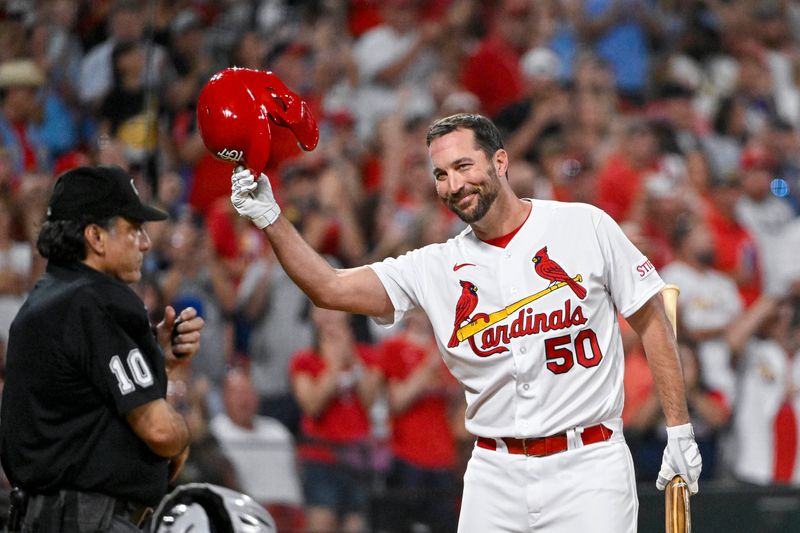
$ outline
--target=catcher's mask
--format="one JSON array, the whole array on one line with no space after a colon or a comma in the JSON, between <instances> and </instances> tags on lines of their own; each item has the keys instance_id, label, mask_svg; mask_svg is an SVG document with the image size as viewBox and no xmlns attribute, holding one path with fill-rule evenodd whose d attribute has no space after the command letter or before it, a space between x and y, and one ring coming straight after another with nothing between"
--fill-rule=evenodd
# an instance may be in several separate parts
<instances>
[{"instance_id":1,"label":"catcher's mask","mask_svg":"<svg viewBox=\"0 0 800 533\"><path fill-rule=\"evenodd\" d=\"M190 483L178 487L162 499L151 520L147 533L182 533L197 532L220 533L277 533L277 527L271 515L259 504L247 495L216 485L205 483Z\"/></svg>"},{"instance_id":2,"label":"catcher's mask","mask_svg":"<svg viewBox=\"0 0 800 533\"><path fill-rule=\"evenodd\" d=\"M244 165L257 176L265 169L270 151L272 125L282 126L291 130L304 150L309 151L316 147L319 136L317 124L306 102L293 92L272 72L233 67L222 70L210 78L199 94L197 109L198 126L204 143L211 153L220 159Z\"/></svg>"}]
</instances>

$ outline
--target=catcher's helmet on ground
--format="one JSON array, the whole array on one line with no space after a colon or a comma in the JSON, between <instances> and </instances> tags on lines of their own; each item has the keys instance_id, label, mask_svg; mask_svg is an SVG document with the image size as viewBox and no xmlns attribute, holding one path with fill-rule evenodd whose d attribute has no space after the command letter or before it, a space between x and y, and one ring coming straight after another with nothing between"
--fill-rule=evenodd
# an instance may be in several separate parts
<instances>
[{"instance_id":1,"label":"catcher's helmet on ground","mask_svg":"<svg viewBox=\"0 0 800 533\"><path fill-rule=\"evenodd\" d=\"M272 72L240 68L227 68L211 77L199 94L197 108L198 128L206 146L217 158L246 165L256 176L263 172L269 158L271 139L271 128L276 125L288 128L292 131L302 148L308 151L316 147L319 136L317 124L307 104L293 92Z\"/></svg>"},{"instance_id":2,"label":"catcher's helmet on ground","mask_svg":"<svg viewBox=\"0 0 800 533\"><path fill-rule=\"evenodd\" d=\"M181 533L198 532L221 533L277 533L277 528L275 522L269 512L247 495L216 485L205 483L190 483L178 487L162 499L151 520L147 533Z\"/></svg>"}]
</instances>

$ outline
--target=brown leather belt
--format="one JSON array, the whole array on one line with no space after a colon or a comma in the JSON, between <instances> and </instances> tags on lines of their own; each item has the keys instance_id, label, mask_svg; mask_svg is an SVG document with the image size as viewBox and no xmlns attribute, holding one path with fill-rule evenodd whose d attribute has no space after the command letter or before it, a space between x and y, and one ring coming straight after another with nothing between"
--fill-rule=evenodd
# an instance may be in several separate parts
<instances>
[{"instance_id":1,"label":"brown leather belt","mask_svg":"<svg viewBox=\"0 0 800 533\"><path fill-rule=\"evenodd\" d=\"M539 438L530 438L522 439L506 437L500 439L505 443L508 453L539 457L547 456L568 450L568 439L566 433ZM585 428L580 435L581 440L584 445L607 441L611 438L614 431L601 424ZM478 436L476 443L478 447L490 450L497 451L497 439Z\"/></svg>"}]
</instances>

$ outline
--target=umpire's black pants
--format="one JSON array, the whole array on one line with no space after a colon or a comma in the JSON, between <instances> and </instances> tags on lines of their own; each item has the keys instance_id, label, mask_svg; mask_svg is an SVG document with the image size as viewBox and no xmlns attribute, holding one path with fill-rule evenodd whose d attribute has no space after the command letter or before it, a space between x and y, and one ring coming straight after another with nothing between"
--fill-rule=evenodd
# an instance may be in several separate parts
<instances>
[{"instance_id":1,"label":"umpire's black pants","mask_svg":"<svg viewBox=\"0 0 800 533\"><path fill-rule=\"evenodd\" d=\"M140 529L132 521L132 517L118 499L102 494L65 490L52 494L31 496L27 504L27 510L22 524L21 533L141 533Z\"/></svg>"}]
</instances>

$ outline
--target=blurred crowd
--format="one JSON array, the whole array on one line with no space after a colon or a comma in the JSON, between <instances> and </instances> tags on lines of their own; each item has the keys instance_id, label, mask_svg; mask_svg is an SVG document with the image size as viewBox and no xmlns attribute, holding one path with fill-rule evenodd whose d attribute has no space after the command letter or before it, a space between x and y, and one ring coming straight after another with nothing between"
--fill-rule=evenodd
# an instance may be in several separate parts
<instances>
[{"instance_id":1,"label":"blurred crowd","mask_svg":"<svg viewBox=\"0 0 800 533\"><path fill-rule=\"evenodd\" d=\"M463 395L444 367L424 314L388 331L361 317L314 308L277 263L262 233L236 216L229 202L231 164L214 159L204 148L194 119L197 94L212 74L231 65L272 71L309 103L320 126L319 148L303 153L288 130L275 127L267 171L283 210L307 241L335 265L356 266L449 238L464 228L436 199L424 137L430 121L462 110L490 115L502 130L511 160L509 178L519 196L596 204L617 220L666 281L680 286L678 333L692 419L704 460L703 478L755 485L800 485L800 4L787 0L6 0L0 2L0 340L44 264L33 247L55 176L81 164L117 164L133 173L139 194L170 213L170 220L147 227L153 242L138 289L156 322L165 305L196 307L206 321L200 353L170 384L169 398L190 417L195 443L180 482L205 481L240 489L268 506L284 531L454 531L462 470L474 440L463 428ZM628 329L624 335L626 353L625 422L639 480L654 482L666 439L654 386L637 336Z\"/></svg>"}]
</instances>

